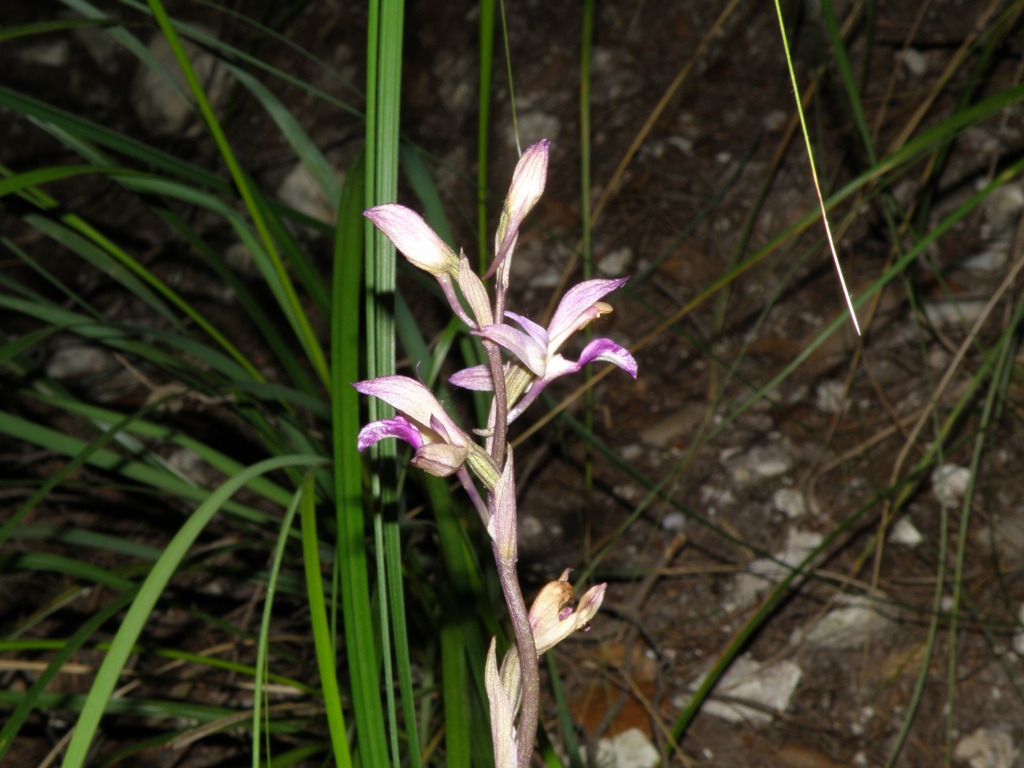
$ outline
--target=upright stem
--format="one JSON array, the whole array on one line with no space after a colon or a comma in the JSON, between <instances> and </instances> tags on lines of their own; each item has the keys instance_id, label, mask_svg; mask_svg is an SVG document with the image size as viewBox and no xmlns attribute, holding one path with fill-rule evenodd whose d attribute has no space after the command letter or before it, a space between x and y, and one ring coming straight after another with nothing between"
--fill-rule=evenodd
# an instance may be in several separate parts
<instances>
[{"instance_id":1,"label":"upright stem","mask_svg":"<svg viewBox=\"0 0 1024 768\"><path fill-rule=\"evenodd\" d=\"M507 443L508 423L508 403L503 361L497 343L483 338L482 342L488 357L493 384L494 397L492 408L494 418L492 435L488 439L488 447L495 464L501 469L504 465L505 450Z\"/></svg>"},{"instance_id":2,"label":"upright stem","mask_svg":"<svg viewBox=\"0 0 1024 768\"><path fill-rule=\"evenodd\" d=\"M532 628L517 576L515 558L502 557L496 544L494 550L499 578L515 636L520 662L520 675L522 695L522 702L517 730L518 768L529 768L533 751L539 714L539 670Z\"/></svg>"},{"instance_id":3,"label":"upright stem","mask_svg":"<svg viewBox=\"0 0 1024 768\"><path fill-rule=\"evenodd\" d=\"M533 752L539 714L539 670L533 631L519 582L516 567L517 545L510 550L501 548L502 542L495 541L492 548L503 593L515 636L520 662L520 677L522 700L517 729L517 746L518 768L529 768ZM503 362L498 344L484 338L483 342L488 358L492 377L494 396L492 411L494 417L493 432L489 439L490 454L498 467L503 468L507 459L508 399ZM496 322L502 323L504 314L504 303L507 287L500 285L502 272L499 267L496 290L495 311ZM494 493L488 496L492 516L498 511L493 508Z\"/></svg>"}]
</instances>

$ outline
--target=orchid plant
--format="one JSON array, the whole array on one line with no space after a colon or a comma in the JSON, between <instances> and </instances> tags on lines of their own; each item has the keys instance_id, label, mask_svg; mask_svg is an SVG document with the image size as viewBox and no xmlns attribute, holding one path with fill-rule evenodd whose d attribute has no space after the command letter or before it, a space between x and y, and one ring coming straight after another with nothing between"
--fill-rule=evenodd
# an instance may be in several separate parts
<instances>
[{"instance_id":1,"label":"orchid plant","mask_svg":"<svg viewBox=\"0 0 1024 768\"><path fill-rule=\"evenodd\" d=\"M393 203L368 209L364 215L393 242L411 264L435 276L452 310L481 341L489 364L461 370L449 379L457 387L494 393L486 428L473 431L484 438L483 445L457 424L425 385L407 376L385 376L353 384L360 393L378 398L393 407L397 415L367 424L359 433L357 446L360 452L383 438L399 438L414 448L413 465L435 476L458 478L478 512L491 538L496 567L516 640L498 665L496 637L492 639L484 667L496 768L527 768L533 751L539 708L538 656L572 633L586 628L604 600L605 583L589 589L574 609L568 569L542 589L527 612L517 576L517 516L513 454L507 440L508 427L555 378L579 371L587 362L612 362L635 379L638 367L630 352L606 337L589 342L574 362L559 352L571 335L613 308L602 299L625 283L626 279L595 279L582 282L566 292L546 328L524 316L506 310L511 264L521 225L543 193L547 175L550 143L545 139L527 148L517 164L496 232L494 257L485 279L493 278L493 297L462 251L458 255L412 210ZM485 488L485 499L478 490L476 480Z\"/></svg>"}]
</instances>

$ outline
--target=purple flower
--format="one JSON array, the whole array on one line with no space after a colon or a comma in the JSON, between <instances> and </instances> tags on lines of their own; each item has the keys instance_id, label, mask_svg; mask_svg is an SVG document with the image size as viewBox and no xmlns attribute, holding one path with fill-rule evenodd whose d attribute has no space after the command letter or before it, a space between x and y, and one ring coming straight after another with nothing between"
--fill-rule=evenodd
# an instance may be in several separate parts
<instances>
[{"instance_id":1,"label":"purple flower","mask_svg":"<svg viewBox=\"0 0 1024 768\"><path fill-rule=\"evenodd\" d=\"M406 207L396 204L382 204L364 211L364 215L384 234L388 237L399 251L415 266L439 278L446 275L450 278L457 278L459 270L459 261L457 255L434 231L422 217Z\"/></svg>"},{"instance_id":2,"label":"purple flower","mask_svg":"<svg viewBox=\"0 0 1024 768\"><path fill-rule=\"evenodd\" d=\"M488 273L503 265L507 270L508 264L506 260L514 249L521 224L539 200L545 188L550 150L550 140L544 139L527 148L518 161L504 204L495 239L495 250L494 261Z\"/></svg>"},{"instance_id":3,"label":"purple flower","mask_svg":"<svg viewBox=\"0 0 1024 768\"><path fill-rule=\"evenodd\" d=\"M382 204L364 211L364 215L388 238L410 263L435 277L453 311L473 329L492 322L492 317L485 289L479 278L469 268L467 259L463 254L457 255L417 213L401 205L395 204ZM457 282L469 301L476 321L464 310L454 286Z\"/></svg>"},{"instance_id":4,"label":"purple flower","mask_svg":"<svg viewBox=\"0 0 1024 768\"><path fill-rule=\"evenodd\" d=\"M574 595L573 587L567 582L571 569L566 569L557 581L549 582L540 591L529 611L529 618L533 632L538 657L546 651L576 631L589 629L588 623L596 614L603 601L607 585L601 584L593 587L584 594L575 612L572 604Z\"/></svg>"},{"instance_id":5,"label":"purple flower","mask_svg":"<svg viewBox=\"0 0 1024 768\"><path fill-rule=\"evenodd\" d=\"M394 417L371 422L362 428L356 440L359 452L382 439L390 437L401 439L413 446L415 453L412 464L435 476L445 477L454 473L465 463L473 442L452 420L428 388L415 380L404 376L385 376L352 384L360 393L376 397L394 407L399 413Z\"/></svg>"},{"instance_id":6,"label":"purple flower","mask_svg":"<svg viewBox=\"0 0 1024 768\"><path fill-rule=\"evenodd\" d=\"M570 336L593 320L612 311L612 307L599 299L623 285L629 278L588 280L575 286L564 295L547 329L516 313L506 313L522 330L507 324L486 325L473 333L489 339L511 352L534 377L522 398L509 412L509 422L518 417L551 381L561 376L577 372L586 364L598 360L615 364L635 379L637 374L637 363L628 351L608 338L599 338L588 343L575 363L557 352ZM476 390L493 390L489 368L478 366L455 373L450 380L453 385ZM519 393L509 392L514 398Z\"/></svg>"}]
</instances>

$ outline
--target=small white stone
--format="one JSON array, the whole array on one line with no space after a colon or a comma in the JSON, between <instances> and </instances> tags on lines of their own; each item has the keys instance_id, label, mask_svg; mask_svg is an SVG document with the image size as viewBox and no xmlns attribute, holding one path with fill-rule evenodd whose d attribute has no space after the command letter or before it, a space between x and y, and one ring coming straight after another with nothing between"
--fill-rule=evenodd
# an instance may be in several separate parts
<instances>
[{"instance_id":1,"label":"small white stone","mask_svg":"<svg viewBox=\"0 0 1024 768\"><path fill-rule=\"evenodd\" d=\"M866 725L873 719L876 713L873 707L869 706L865 706L860 709L851 725L851 731L854 735L861 736L865 731Z\"/></svg>"},{"instance_id":2,"label":"small white stone","mask_svg":"<svg viewBox=\"0 0 1024 768\"><path fill-rule=\"evenodd\" d=\"M928 67L927 55L913 48L908 48L897 54L901 63L912 76L920 78L926 74Z\"/></svg>"},{"instance_id":3,"label":"small white stone","mask_svg":"<svg viewBox=\"0 0 1024 768\"><path fill-rule=\"evenodd\" d=\"M829 380L818 385L815 391L815 403L818 410L824 413L836 414L845 412L848 402L845 396L846 387L844 382L836 380Z\"/></svg>"},{"instance_id":4,"label":"small white stone","mask_svg":"<svg viewBox=\"0 0 1024 768\"><path fill-rule=\"evenodd\" d=\"M116 361L108 351L99 347L82 344L72 344L58 348L46 364L46 374L50 377L60 381L81 379L92 376L96 376L109 372L117 366Z\"/></svg>"},{"instance_id":5,"label":"small white stone","mask_svg":"<svg viewBox=\"0 0 1024 768\"><path fill-rule=\"evenodd\" d=\"M531 538L539 536L544 530L544 526L536 516L530 515L523 515L520 519L520 534L525 538Z\"/></svg>"},{"instance_id":6,"label":"small white stone","mask_svg":"<svg viewBox=\"0 0 1024 768\"><path fill-rule=\"evenodd\" d=\"M677 511L672 511L665 514L661 522L662 529L668 532L681 532L685 527L686 520L684 513Z\"/></svg>"},{"instance_id":7,"label":"small white stone","mask_svg":"<svg viewBox=\"0 0 1024 768\"><path fill-rule=\"evenodd\" d=\"M225 262L236 272L241 275L247 277L258 277L260 272L255 260L246 245L240 242L237 242L228 247L224 253Z\"/></svg>"},{"instance_id":8,"label":"small white stone","mask_svg":"<svg viewBox=\"0 0 1024 768\"><path fill-rule=\"evenodd\" d=\"M306 165L300 162L295 165L282 181L277 190L277 196L280 201L299 212L325 223L333 224L336 219L336 206L325 193L320 183Z\"/></svg>"},{"instance_id":9,"label":"small white stone","mask_svg":"<svg viewBox=\"0 0 1024 768\"><path fill-rule=\"evenodd\" d=\"M694 142L690 139L683 136L675 135L677 136L671 136L666 139L666 144L686 155L692 155L694 147Z\"/></svg>"},{"instance_id":10,"label":"small white stone","mask_svg":"<svg viewBox=\"0 0 1024 768\"><path fill-rule=\"evenodd\" d=\"M765 131L772 132L780 130L786 125L789 120L789 115L785 110L779 109L775 109L768 113L762 120L762 126Z\"/></svg>"},{"instance_id":11,"label":"small white stone","mask_svg":"<svg viewBox=\"0 0 1024 768\"><path fill-rule=\"evenodd\" d=\"M1008 259L1008 250L1002 247L991 247L987 249L966 258L961 264L964 269L979 272L991 273L1000 271L1006 266Z\"/></svg>"},{"instance_id":12,"label":"small white stone","mask_svg":"<svg viewBox=\"0 0 1024 768\"><path fill-rule=\"evenodd\" d=\"M48 67L56 68L66 66L70 57L70 47L67 40L63 38L30 46L21 51L20 58L27 63Z\"/></svg>"},{"instance_id":13,"label":"small white stone","mask_svg":"<svg viewBox=\"0 0 1024 768\"><path fill-rule=\"evenodd\" d=\"M775 510L784 514L791 519L796 519L805 515L807 511L804 495L798 490L793 488L779 488L772 494L772 505Z\"/></svg>"},{"instance_id":14,"label":"small white stone","mask_svg":"<svg viewBox=\"0 0 1024 768\"><path fill-rule=\"evenodd\" d=\"M945 371L949 364L951 358L949 353L944 349L937 347L928 352L927 359L929 367L935 371Z\"/></svg>"},{"instance_id":15,"label":"small white stone","mask_svg":"<svg viewBox=\"0 0 1024 768\"><path fill-rule=\"evenodd\" d=\"M1015 749L1012 736L1005 731L988 728L979 728L959 741L955 749L954 756L957 760L964 761L972 768L1010 768Z\"/></svg>"},{"instance_id":16,"label":"small white stone","mask_svg":"<svg viewBox=\"0 0 1024 768\"><path fill-rule=\"evenodd\" d=\"M653 768L660 763L660 754L643 732L636 728L631 728L613 737L600 739L597 745L596 765L592 768ZM585 750L581 749L581 756L585 758Z\"/></svg>"},{"instance_id":17,"label":"small white stone","mask_svg":"<svg viewBox=\"0 0 1024 768\"><path fill-rule=\"evenodd\" d=\"M1012 636L1011 643L1012 650L1019 656L1024 657L1024 632L1017 632Z\"/></svg>"},{"instance_id":18,"label":"small white stone","mask_svg":"<svg viewBox=\"0 0 1024 768\"><path fill-rule=\"evenodd\" d=\"M770 723L774 713L785 713L802 675L802 669L793 661L785 660L768 665L756 661L747 654L736 660L715 687L712 697L702 706L705 712L730 722L745 722L755 726ZM705 677L706 673L692 684L691 689L698 687ZM756 708L733 702L743 700L756 704ZM714 693L732 700L728 702L715 699Z\"/></svg>"},{"instance_id":19,"label":"small white stone","mask_svg":"<svg viewBox=\"0 0 1024 768\"><path fill-rule=\"evenodd\" d=\"M606 276L613 278L621 276L625 273L633 259L633 251L631 247L627 246L613 250L600 259L597 265L599 271Z\"/></svg>"},{"instance_id":20,"label":"small white stone","mask_svg":"<svg viewBox=\"0 0 1024 768\"><path fill-rule=\"evenodd\" d=\"M833 610L817 621L809 631L797 630L792 639L794 643L805 642L811 647L825 649L844 650L862 647L866 641L883 633L892 631L896 625L892 620L878 612L876 607L877 601L859 596L842 596L838 599L848 605Z\"/></svg>"},{"instance_id":21,"label":"small white stone","mask_svg":"<svg viewBox=\"0 0 1024 768\"><path fill-rule=\"evenodd\" d=\"M987 302L983 300L962 299L964 300L949 300L927 301L924 306L924 313L929 322L935 325L971 325L981 316Z\"/></svg>"},{"instance_id":22,"label":"small white stone","mask_svg":"<svg viewBox=\"0 0 1024 768\"><path fill-rule=\"evenodd\" d=\"M1024 630L1019 630L1012 636L1011 645L1013 651L1020 656L1024 656ZM1024 625L1024 604L1022 604L1019 610L1017 619L1019 624Z\"/></svg>"},{"instance_id":23,"label":"small white stone","mask_svg":"<svg viewBox=\"0 0 1024 768\"><path fill-rule=\"evenodd\" d=\"M692 402L674 411L657 415L655 422L641 431L640 438L643 443L654 447L665 448L675 441L684 439L690 434L695 431L707 415L707 406L699 402Z\"/></svg>"},{"instance_id":24,"label":"small white stone","mask_svg":"<svg viewBox=\"0 0 1024 768\"><path fill-rule=\"evenodd\" d=\"M968 468L955 464L948 463L935 468L931 474L932 492L943 508L952 508L958 506L963 499L971 479L971 473Z\"/></svg>"},{"instance_id":25,"label":"small white stone","mask_svg":"<svg viewBox=\"0 0 1024 768\"><path fill-rule=\"evenodd\" d=\"M903 545L912 548L918 546L923 540L923 536L910 519L909 517L904 516L899 518L893 527L888 538L890 542Z\"/></svg>"},{"instance_id":26,"label":"small white stone","mask_svg":"<svg viewBox=\"0 0 1024 768\"><path fill-rule=\"evenodd\" d=\"M988 226L997 229L1001 229L1010 226L1024 208L1024 187L1018 184L1010 184L1001 185L988 196L983 204Z\"/></svg>"},{"instance_id":27,"label":"small white stone","mask_svg":"<svg viewBox=\"0 0 1024 768\"><path fill-rule=\"evenodd\" d=\"M636 485L631 483L625 483L621 484L617 484L613 486L613 493L618 497L628 502L638 502L643 498L645 494L643 489Z\"/></svg>"},{"instance_id":28,"label":"small white stone","mask_svg":"<svg viewBox=\"0 0 1024 768\"><path fill-rule=\"evenodd\" d=\"M781 445L772 445L768 446L757 446L744 453L736 455L728 452L723 452L722 462L735 483L742 485L755 481L774 477L785 474L792 467L792 459Z\"/></svg>"},{"instance_id":29,"label":"small white stone","mask_svg":"<svg viewBox=\"0 0 1024 768\"><path fill-rule=\"evenodd\" d=\"M632 463L637 461L644 455L644 447L638 443L631 443L621 448L620 455L623 461Z\"/></svg>"},{"instance_id":30,"label":"small white stone","mask_svg":"<svg viewBox=\"0 0 1024 768\"><path fill-rule=\"evenodd\" d=\"M178 134L188 127L193 118L192 97L183 73L164 35L156 35L149 44L149 52L165 71L161 73L147 64L142 64L132 86L132 103L144 127L153 135L164 136ZM183 46L211 104L216 108L226 100L230 78L229 72L218 59L190 41L183 39ZM197 135L201 129L197 120L185 135Z\"/></svg>"},{"instance_id":31,"label":"small white stone","mask_svg":"<svg viewBox=\"0 0 1024 768\"><path fill-rule=\"evenodd\" d=\"M753 604L761 593L765 591L788 574L791 568L800 564L823 540L821 534L794 529L788 532L785 548L775 554L775 559L765 558L756 559L747 565L747 572L737 575L723 607L730 613L746 608Z\"/></svg>"},{"instance_id":32,"label":"small white stone","mask_svg":"<svg viewBox=\"0 0 1024 768\"><path fill-rule=\"evenodd\" d=\"M209 470L209 465L198 453L187 448L178 448L168 458L168 465L194 485L202 486Z\"/></svg>"}]
</instances>

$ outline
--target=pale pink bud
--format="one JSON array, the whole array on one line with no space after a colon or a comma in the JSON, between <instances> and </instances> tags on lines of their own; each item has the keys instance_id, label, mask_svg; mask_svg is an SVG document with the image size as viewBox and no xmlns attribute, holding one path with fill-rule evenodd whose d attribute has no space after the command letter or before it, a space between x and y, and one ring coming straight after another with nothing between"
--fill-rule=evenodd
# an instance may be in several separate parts
<instances>
[{"instance_id":1,"label":"pale pink bud","mask_svg":"<svg viewBox=\"0 0 1024 768\"><path fill-rule=\"evenodd\" d=\"M367 210L364 214L380 231L388 237L399 251L415 266L437 277L444 275L457 279L459 272L459 261L457 255L430 227L422 217L406 207L396 204L382 204Z\"/></svg>"}]
</instances>

